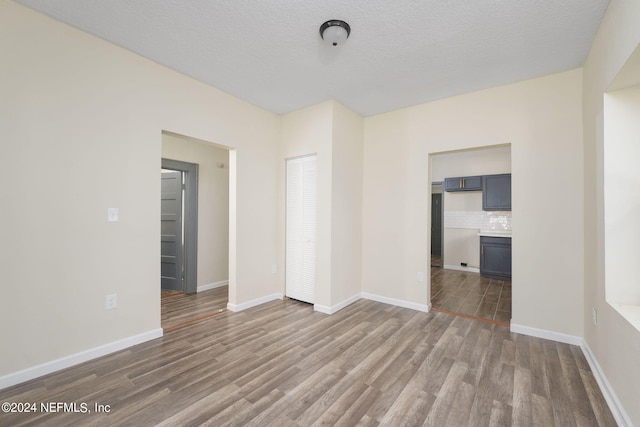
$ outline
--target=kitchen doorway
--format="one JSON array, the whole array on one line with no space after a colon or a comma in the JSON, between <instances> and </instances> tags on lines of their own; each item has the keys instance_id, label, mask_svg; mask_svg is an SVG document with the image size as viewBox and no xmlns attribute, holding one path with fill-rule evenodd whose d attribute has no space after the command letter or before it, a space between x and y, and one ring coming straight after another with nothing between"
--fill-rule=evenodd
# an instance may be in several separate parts
<instances>
[{"instance_id":1,"label":"kitchen doorway","mask_svg":"<svg viewBox=\"0 0 640 427\"><path fill-rule=\"evenodd\" d=\"M511 243L511 193L510 189L511 157L511 144L431 154L431 216L431 235L430 302L434 310L504 325L508 325L512 315L511 293L512 285L510 277L487 277L485 252L480 244L480 236L489 231L495 232L501 241L505 235ZM500 205L498 210L486 200L494 188L484 185L485 181L490 184L496 176L509 177L509 207ZM510 272L511 249L509 245L509 276ZM437 235L441 225L441 234ZM441 249L438 257L438 245Z\"/></svg>"}]
</instances>

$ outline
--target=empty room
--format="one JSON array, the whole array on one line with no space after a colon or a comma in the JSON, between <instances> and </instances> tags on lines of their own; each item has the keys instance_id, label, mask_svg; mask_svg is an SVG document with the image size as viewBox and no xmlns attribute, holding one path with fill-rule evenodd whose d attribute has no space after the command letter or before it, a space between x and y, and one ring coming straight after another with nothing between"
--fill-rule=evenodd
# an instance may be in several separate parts
<instances>
[{"instance_id":1,"label":"empty room","mask_svg":"<svg viewBox=\"0 0 640 427\"><path fill-rule=\"evenodd\" d=\"M640 0L497 1L493 2L382 1L358 2L152 1L0 0L0 153L3 163L1 281L5 295L0 301L0 425L230 425L627 426L640 425L640 293L635 268L640 252L638 145L640 129Z\"/></svg>"}]
</instances>

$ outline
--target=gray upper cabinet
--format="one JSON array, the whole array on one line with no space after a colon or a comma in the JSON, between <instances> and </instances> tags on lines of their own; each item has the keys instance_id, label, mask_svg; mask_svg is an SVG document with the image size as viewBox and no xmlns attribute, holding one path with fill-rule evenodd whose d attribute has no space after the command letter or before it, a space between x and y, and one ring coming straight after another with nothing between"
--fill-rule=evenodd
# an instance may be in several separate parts
<instances>
[{"instance_id":1,"label":"gray upper cabinet","mask_svg":"<svg viewBox=\"0 0 640 427\"><path fill-rule=\"evenodd\" d=\"M511 174L500 174L498 175L489 175L482 177L482 186L483 210L490 211L496 210L501 211L511 211Z\"/></svg>"},{"instance_id":2,"label":"gray upper cabinet","mask_svg":"<svg viewBox=\"0 0 640 427\"><path fill-rule=\"evenodd\" d=\"M482 176L471 176L469 177L463 177L445 178L445 191L482 191Z\"/></svg>"}]
</instances>

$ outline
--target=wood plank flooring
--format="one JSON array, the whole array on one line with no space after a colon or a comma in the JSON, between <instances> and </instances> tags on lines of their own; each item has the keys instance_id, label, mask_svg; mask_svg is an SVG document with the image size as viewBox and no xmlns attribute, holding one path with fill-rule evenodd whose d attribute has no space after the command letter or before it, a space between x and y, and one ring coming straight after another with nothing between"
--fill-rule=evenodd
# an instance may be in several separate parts
<instances>
[{"instance_id":1,"label":"wood plank flooring","mask_svg":"<svg viewBox=\"0 0 640 427\"><path fill-rule=\"evenodd\" d=\"M161 298L165 298L174 296L183 295L184 293L180 291L168 289L165 289L161 288Z\"/></svg>"},{"instance_id":2,"label":"wood plank flooring","mask_svg":"<svg viewBox=\"0 0 640 427\"><path fill-rule=\"evenodd\" d=\"M63 413L0 414L0 425L96 426L115 425L150 426L204 425L219 426L318 426L322 425L361 426L612 426L616 425L580 348L508 332L508 328L436 312L424 313L362 299L331 316L312 311L311 305L287 300L271 302L239 313L226 312L190 326L166 333L164 337L1 391L0 402L47 402L86 403L91 413ZM95 413L94 404L110 405L110 413Z\"/></svg>"},{"instance_id":3,"label":"wood plank flooring","mask_svg":"<svg viewBox=\"0 0 640 427\"><path fill-rule=\"evenodd\" d=\"M434 308L500 322L506 325L510 323L512 301L511 282L483 278L477 273L467 272L431 267L431 301Z\"/></svg>"},{"instance_id":4,"label":"wood plank flooring","mask_svg":"<svg viewBox=\"0 0 640 427\"><path fill-rule=\"evenodd\" d=\"M192 294L176 294L161 298L161 325L166 332L173 329L216 315L226 310L228 299L228 285L217 288Z\"/></svg>"}]
</instances>

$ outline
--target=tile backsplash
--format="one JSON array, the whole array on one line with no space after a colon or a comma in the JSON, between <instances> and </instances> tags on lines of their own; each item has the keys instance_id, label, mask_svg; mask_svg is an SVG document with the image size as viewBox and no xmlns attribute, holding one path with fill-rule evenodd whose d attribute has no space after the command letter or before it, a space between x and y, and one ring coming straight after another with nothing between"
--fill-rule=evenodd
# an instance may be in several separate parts
<instances>
[{"instance_id":1,"label":"tile backsplash","mask_svg":"<svg viewBox=\"0 0 640 427\"><path fill-rule=\"evenodd\" d=\"M511 211L444 211L444 228L464 228L484 230L498 230L511 231L512 227L511 220Z\"/></svg>"}]
</instances>

